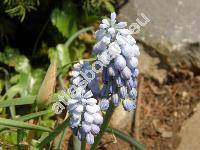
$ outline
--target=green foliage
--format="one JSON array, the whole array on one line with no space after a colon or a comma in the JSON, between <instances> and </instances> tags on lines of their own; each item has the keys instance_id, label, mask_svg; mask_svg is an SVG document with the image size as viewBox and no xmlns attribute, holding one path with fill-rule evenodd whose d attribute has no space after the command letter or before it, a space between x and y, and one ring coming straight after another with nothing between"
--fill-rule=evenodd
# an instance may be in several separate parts
<instances>
[{"instance_id":1,"label":"green foliage","mask_svg":"<svg viewBox=\"0 0 200 150\"><path fill-rule=\"evenodd\" d=\"M35 100L36 96L23 96L25 97L18 98L12 99L14 98L8 99L5 101L4 102L1 98L0 104L0 108L12 106L23 105L29 104L33 104Z\"/></svg>"},{"instance_id":2,"label":"green foliage","mask_svg":"<svg viewBox=\"0 0 200 150\"><path fill-rule=\"evenodd\" d=\"M63 5L61 9L56 8L52 11L51 18L51 22L52 22L54 26L56 26L59 31L65 37L69 37L77 31L78 25L77 18L78 20L77 11L77 6L71 1L67 2L66 0Z\"/></svg>"},{"instance_id":3,"label":"green foliage","mask_svg":"<svg viewBox=\"0 0 200 150\"><path fill-rule=\"evenodd\" d=\"M21 22L25 19L26 15L26 13L32 11L32 10L36 10L36 6L40 5L39 4L39 0L18 0L20 1L12 0L4 0L3 5L5 7L5 11L9 16L13 17L17 17L19 18Z\"/></svg>"},{"instance_id":4,"label":"green foliage","mask_svg":"<svg viewBox=\"0 0 200 150\"><path fill-rule=\"evenodd\" d=\"M114 12L115 10L114 6L112 5L116 3L116 1L114 0L90 0L92 1L88 0L85 0L84 3L84 8L87 14L87 15L94 14L98 14L96 13L100 14L101 11L106 11L106 10L110 12Z\"/></svg>"},{"instance_id":5,"label":"green foliage","mask_svg":"<svg viewBox=\"0 0 200 150\"><path fill-rule=\"evenodd\" d=\"M0 141L3 146L3 149L16 149L26 147L25 149L36 149L37 146L42 147L50 144L61 133L62 137L55 147L59 148L60 147L65 135L67 127L69 123L69 119L67 119L61 124L57 125L51 109L51 105L44 108L45 110L38 112L38 108L35 102L39 90L50 62L57 60L58 66L58 71L57 76L59 80L56 86L55 92L53 96L53 101L58 101L57 96L61 89L67 85L68 72L72 64L78 60L84 58L85 51L90 52L94 41L92 34L93 26L98 20L98 18L106 13L114 11L114 6L117 0L72 0L50 1L28 0L3 0L0 4ZM88 39L89 36L90 42L86 42L86 38L80 38L84 33ZM31 131L29 130L34 130L34 136L30 137ZM28 144L24 144L29 140Z\"/></svg>"},{"instance_id":6,"label":"green foliage","mask_svg":"<svg viewBox=\"0 0 200 150\"><path fill-rule=\"evenodd\" d=\"M51 132L52 130L48 128L37 125L34 125L26 123L19 121L8 119L0 118L0 125L11 127L21 128L25 129L34 130L38 130L46 132Z\"/></svg>"},{"instance_id":7,"label":"green foliage","mask_svg":"<svg viewBox=\"0 0 200 150\"><path fill-rule=\"evenodd\" d=\"M29 61L24 55L20 55L18 50L17 49L13 49L9 47L6 47L4 51L5 52L0 52L0 62L1 62L11 67L14 67L15 68L17 72L22 72L26 73L30 72L30 66Z\"/></svg>"}]
</instances>

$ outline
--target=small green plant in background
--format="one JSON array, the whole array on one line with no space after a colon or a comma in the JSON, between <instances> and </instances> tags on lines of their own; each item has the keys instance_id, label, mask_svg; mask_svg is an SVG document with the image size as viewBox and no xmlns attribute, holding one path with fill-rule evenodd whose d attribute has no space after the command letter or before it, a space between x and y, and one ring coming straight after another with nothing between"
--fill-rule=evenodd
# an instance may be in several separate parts
<instances>
[{"instance_id":1,"label":"small green plant in background","mask_svg":"<svg viewBox=\"0 0 200 150\"><path fill-rule=\"evenodd\" d=\"M20 1L12 0L3 0L3 5L5 9L5 13L6 13L11 17L17 17L22 22L25 18L28 12L30 12L37 9L36 8L38 5L39 7L39 0L18 0Z\"/></svg>"}]
</instances>

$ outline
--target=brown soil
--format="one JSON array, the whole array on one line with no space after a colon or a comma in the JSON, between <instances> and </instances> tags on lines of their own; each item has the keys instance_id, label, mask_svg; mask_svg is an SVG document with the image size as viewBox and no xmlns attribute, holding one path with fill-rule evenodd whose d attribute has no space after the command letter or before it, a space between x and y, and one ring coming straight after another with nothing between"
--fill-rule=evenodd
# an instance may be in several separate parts
<instances>
[{"instance_id":1,"label":"brown soil","mask_svg":"<svg viewBox=\"0 0 200 150\"><path fill-rule=\"evenodd\" d=\"M178 73L172 73L168 75L168 80L165 84L161 85L151 79L145 78L143 82L142 89L140 92L141 96L140 101L140 112L135 112L139 114L139 128L139 141L145 145L147 150L174 150L179 144L182 138L178 136L178 134L184 121L193 115L195 106L200 102L200 76L195 76L190 72L184 72L186 71ZM130 145L119 139L110 134L106 133L103 138L99 147L99 149L107 150L127 150L132 149ZM69 133L65 143L63 149L72 149L72 137L69 141ZM132 125L132 131L122 131L128 134L132 134L135 138L135 130L134 123ZM68 146L65 146L67 142ZM89 149L89 147L86 148Z\"/></svg>"},{"instance_id":2,"label":"brown soil","mask_svg":"<svg viewBox=\"0 0 200 150\"><path fill-rule=\"evenodd\" d=\"M144 87L142 91L141 108L140 117L141 121L140 122L140 132L141 136L140 141L145 144L147 149L162 150L174 150L179 144L181 139L178 134L184 121L193 115L194 109L197 103L200 102L200 77L185 76L184 74L178 74L169 79L168 84L162 85L156 85L151 80L145 79Z\"/></svg>"}]
</instances>

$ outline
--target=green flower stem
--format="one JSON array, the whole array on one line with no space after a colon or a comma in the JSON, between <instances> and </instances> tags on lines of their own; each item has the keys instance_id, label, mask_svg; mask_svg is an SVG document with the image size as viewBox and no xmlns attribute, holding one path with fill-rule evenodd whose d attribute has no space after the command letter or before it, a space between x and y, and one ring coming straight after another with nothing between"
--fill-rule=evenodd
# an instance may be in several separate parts
<instances>
[{"instance_id":1,"label":"green flower stem","mask_svg":"<svg viewBox=\"0 0 200 150\"><path fill-rule=\"evenodd\" d=\"M70 37L65 44L66 47L68 48L73 41L82 33L89 31L93 29L92 25L91 27L87 27L80 30Z\"/></svg>"},{"instance_id":2,"label":"green flower stem","mask_svg":"<svg viewBox=\"0 0 200 150\"><path fill-rule=\"evenodd\" d=\"M78 138L77 136L73 135L73 150L80 150L81 148L81 142Z\"/></svg>"},{"instance_id":3,"label":"green flower stem","mask_svg":"<svg viewBox=\"0 0 200 150\"><path fill-rule=\"evenodd\" d=\"M81 150L85 150L86 148L86 140L83 140L81 143Z\"/></svg>"},{"instance_id":4,"label":"green flower stem","mask_svg":"<svg viewBox=\"0 0 200 150\"><path fill-rule=\"evenodd\" d=\"M95 150L98 145L99 144L101 139L109 124L111 118L114 111L115 107L112 102L110 102L110 106L106 113L106 115L105 115L103 124L101 126L100 132L99 133L95 139L94 143L91 147L91 150Z\"/></svg>"}]
</instances>

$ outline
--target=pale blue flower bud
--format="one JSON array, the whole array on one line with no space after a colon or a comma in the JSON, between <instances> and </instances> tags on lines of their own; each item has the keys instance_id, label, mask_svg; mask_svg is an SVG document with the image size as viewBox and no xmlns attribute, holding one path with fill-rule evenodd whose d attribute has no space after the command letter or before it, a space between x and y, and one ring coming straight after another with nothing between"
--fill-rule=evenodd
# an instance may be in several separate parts
<instances>
[{"instance_id":1,"label":"pale blue flower bud","mask_svg":"<svg viewBox=\"0 0 200 150\"><path fill-rule=\"evenodd\" d=\"M118 44L116 43L118 42L113 42L109 44L109 48L108 49L109 53L112 58L116 58L121 52L121 50Z\"/></svg>"},{"instance_id":2,"label":"pale blue flower bud","mask_svg":"<svg viewBox=\"0 0 200 150\"><path fill-rule=\"evenodd\" d=\"M100 104L100 109L104 111L108 109L109 107L109 101L106 99L104 99L100 101L99 106Z\"/></svg>"},{"instance_id":3,"label":"pale blue flower bud","mask_svg":"<svg viewBox=\"0 0 200 150\"><path fill-rule=\"evenodd\" d=\"M123 87L120 87L119 92L120 97L123 99L127 96L127 88L125 86L121 86Z\"/></svg>"},{"instance_id":4,"label":"pale blue flower bud","mask_svg":"<svg viewBox=\"0 0 200 150\"><path fill-rule=\"evenodd\" d=\"M97 102L98 101L94 98L89 98L85 100L85 103L89 105L95 105Z\"/></svg>"},{"instance_id":5,"label":"pale blue flower bud","mask_svg":"<svg viewBox=\"0 0 200 150\"><path fill-rule=\"evenodd\" d=\"M132 57L132 58L127 60L127 66L132 70L136 68L138 64L138 59L136 57Z\"/></svg>"},{"instance_id":6,"label":"pale blue flower bud","mask_svg":"<svg viewBox=\"0 0 200 150\"><path fill-rule=\"evenodd\" d=\"M129 92L130 97L133 99L135 99L137 96L137 92L135 88L132 88Z\"/></svg>"},{"instance_id":7,"label":"pale blue flower bud","mask_svg":"<svg viewBox=\"0 0 200 150\"><path fill-rule=\"evenodd\" d=\"M106 50L101 53L97 55L98 60L102 62L104 65L108 65L109 64L111 59L109 53L108 55L108 51Z\"/></svg>"},{"instance_id":8,"label":"pale blue flower bud","mask_svg":"<svg viewBox=\"0 0 200 150\"><path fill-rule=\"evenodd\" d=\"M118 73L116 69L115 69L113 64L111 64L110 66L109 64L108 70L108 74L111 76L116 76Z\"/></svg>"},{"instance_id":9,"label":"pale blue flower bud","mask_svg":"<svg viewBox=\"0 0 200 150\"><path fill-rule=\"evenodd\" d=\"M120 100L118 94L113 94L112 97L112 101L114 105L114 106L118 106L120 102Z\"/></svg>"},{"instance_id":10,"label":"pale blue flower bud","mask_svg":"<svg viewBox=\"0 0 200 150\"><path fill-rule=\"evenodd\" d=\"M131 111L135 109L136 108L135 103L134 101L127 99L123 101L123 106L126 111Z\"/></svg>"},{"instance_id":11,"label":"pale blue flower bud","mask_svg":"<svg viewBox=\"0 0 200 150\"><path fill-rule=\"evenodd\" d=\"M102 42L103 42L108 45L109 44L111 39L111 35L107 34L102 38Z\"/></svg>"},{"instance_id":12,"label":"pale blue flower bud","mask_svg":"<svg viewBox=\"0 0 200 150\"><path fill-rule=\"evenodd\" d=\"M140 55L139 48L135 43L134 45L132 45L133 50L136 57L138 57Z\"/></svg>"},{"instance_id":13,"label":"pale blue flower bud","mask_svg":"<svg viewBox=\"0 0 200 150\"><path fill-rule=\"evenodd\" d=\"M103 38L106 33L106 31L101 29L95 32L95 33L97 41L99 41Z\"/></svg>"},{"instance_id":14,"label":"pale blue flower bud","mask_svg":"<svg viewBox=\"0 0 200 150\"><path fill-rule=\"evenodd\" d=\"M137 86L137 80L130 78L127 82L126 84L129 89L136 88Z\"/></svg>"},{"instance_id":15,"label":"pale blue flower bud","mask_svg":"<svg viewBox=\"0 0 200 150\"><path fill-rule=\"evenodd\" d=\"M94 119L93 123L97 125L100 124L104 123L103 122L103 117L98 113L94 113L93 115Z\"/></svg>"},{"instance_id":16,"label":"pale blue flower bud","mask_svg":"<svg viewBox=\"0 0 200 150\"><path fill-rule=\"evenodd\" d=\"M104 29L108 27L108 25L106 24L100 24L99 27L100 29Z\"/></svg>"},{"instance_id":17,"label":"pale blue flower bud","mask_svg":"<svg viewBox=\"0 0 200 150\"><path fill-rule=\"evenodd\" d=\"M83 111L83 105L79 104L75 110L74 111L78 113L84 112Z\"/></svg>"},{"instance_id":18,"label":"pale blue flower bud","mask_svg":"<svg viewBox=\"0 0 200 150\"><path fill-rule=\"evenodd\" d=\"M81 113L73 113L72 116L74 119L81 119Z\"/></svg>"},{"instance_id":19,"label":"pale blue flower bud","mask_svg":"<svg viewBox=\"0 0 200 150\"><path fill-rule=\"evenodd\" d=\"M100 129L98 125L92 124L91 127L91 132L95 135L97 135L99 133Z\"/></svg>"},{"instance_id":20,"label":"pale blue flower bud","mask_svg":"<svg viewBox=\"0 0 200 150\"><path fill-rule=\"evenodd\" d=\"M94 119L92 115L93 114L90 114L86 112L84 114L84 120L89 123L92 123Z\"/></svg>"},{"instance_id":21,"label":"pale blue flower bud","mask_svg":"<svg viewBox=\"0 0 200 150\"><path fill-rule=\"evenodd\" d=\"M73 116L70 120L70 126L73 127L78 127L79 123L80 125L81 119L82 118L76 119L74 119Z\"/></svg>"},{"instance_id":22,"label":"pale blue flower bud","mask_svg":"<svg viewBox=\"0 0 200 150\"><path fill-rule=\"evenodd\" d=\"M123 36L122 36L119 34L116 35L116 39L118 43L118 44L123 46L126 45L126 41Z\"/></svg>"},{"instance_id":23,"label":"pale blue flower bud","mask_svg":"<svg viewBox=\"0 0 200 150\"><path fill-rule=\"evenodd\" d=\"M83 131L87 133L91 131L91 124L88 123L84 121L82 123L82 129L85 130Z\"/></svg>"},{"instance_id":24,"label":"pale blue flower bud","mask_svg":"<svg viewBox=\"0 0 200 150\"><path fill-rule=\"evenodd\" d=\"M119 32L123 35L127 35L132 34L130 30L126 29L118 29Z\"/></svg>"},{"instance_id":25,"label":"pale blue flower bud","mask_svg":"<svg viewBox=\"0 0 200 150\"><path fill-rule=\"evenodd\" d=\"M132 76L135 77L137 77L139 75L139 71L136 67L132 72Z\"/></svg>"},{"instance_id":26,"label":"pale blue flower bud","mask_svg":"<svg viewBox=\"0 0 200 150\"><path fill-rule=\"evenodd\" d=\"M115 34L115 29L112 27L108 29L108 31L111 35Z\"/></svg>"},{"instance_id":27,"label":"pale blue flower bud","mask_svg":"<svg viewBox=\"0 0 200 150\"><path fill-rule=\"evenodd\" d=\"M122 70L121 75L122 78L127 80L130 79L132 74L130 69L127 67L126 67Z\"/></svg>"},{"instance_id":28,"label":"pale blue flower bud","mask_svg":"<svg viewBox=\"0 0 200 150\"><path fill-rule=\"evenodd\" d=\"M126 38L127 38L127 42L131 45L132 45L136 44L136 40L130 35L127 35Z\"/></svg>"},{"instance_id":29,"label":"pale blue flower bud","mask_svg":"<svg viewBox=\"0 0 200 150\"><path fill-rule=\"evenodd\" d=\"M111 14L111 18L110 16L111 20L111 25L114 25L116 21L116 13L114 12L112 13Z\"/></svg>"},{"instance_id":30,"label":"pale blue flower bud","mask_svg":"<svg viewBox=\"0 0 200 150\"><path fill-rule=\"evenodd\" d=\"M75 85L79 85L77 84L83 80L84 79L80 76L76 76L78 77L72 78L69 80Z\"/></svg>"},{"instance_id":31,"label":"pale blue flower bud","mask_svg":"<svg viewBox=\"0 0 200 150\"><path fill-rule=\"evenodd\" d=\"M69 105L68 103L67 109L68 111L72 111L78 107L79 106L75 103L70 103Z\"/></svg>"},{"instance_id":32,"label":"pale blue flower bud","mask_svg":"<svg viewBox=\"0 0 200 150\"><path fill-rule=\"evenodd\" d=\"M133 56L134 58L134 52L131 45L127 44L123 46L121 46L122 53L126 58L131 59Z\"/></svg>"},{"instance_id":33,"label":"pale blue flower bud","mask_svg":"<svg viewBox=\"0 0 200 150\"><path fill-rule=\"evenodd\" d=\"M93 50L94 53L97 54L98 54L104 51L107 47L107 46L104 42L100 41L98 43L94 45Z\"/></svg>"},{"instance_id":34,"label":"pale blue flower bud","mask_svg":"<svg viewBox=\"0 0 200 150\"><path fill-rule=\"evenodd\" d=\"M70 104L74 104L78 102L80 100L76 99L69 99L67 102L68 106Z\"/></svg>"},{"instance_id":35,"label":"pale blue flower bud","mask_svg":"<svg viewBox=\"0 0 200 150\"><path fill-rule=\"evenodd\" d=\"M97 105L92 105L94 106L87 105L86 108L87 111L92 114L97 112L100 111L100 107Z\"/></svg>"},{"instance_id":36,"label":"pale blue flower bud","mask_svg":"<svg viewBox=\"0 0 200 150\"><path fill-rule=\"evenodd\" d=\"M117 86L113 83L114 84L110 85L109 90L110 93L115 93L117 90Z\"/></svg>"},{"instance_id":37,"label":"pale blue flower bud","mask_svg":"<svg viewBox=\"0 0 200 150\"><path fill-rule=\"evenodd\" d=\"M115 81L118 87L120 87L124 85L125 84L121 77L119 76L118 75L115 79Z\"/></svg>"},{"instance_id":38,"label":"pale blue flower bud","mask_svg":"<svg viewBox=\"0 0 200 150\"><path fill-rule=\"evenodd\" d=\"M87 133L86 138L87 143L91 145L92 144L94 143L94 135L90 133Z\"/></svg>"},{"instance_id":39,"label":"pale blue flower bud","mask_svg":"<svg viewBox=\"0 0 200 150\"><path fill-rule=\"evenodd\" d=\"M117 23L116 27L119 28L125 28L127 26L127 22L120 22L118 23Z\"/></svg>"},{"instance_id":40,"label":"pale blue flower bud","mask_svg":"<svg viewBox=\"0 0 200 150\"><path fill-rule=\"evenodd\" d=\"M126 61L123 56L119 55L118 57L114 59L114 65L116 69L120 71L124 69L126 66Z\"/></svg>"}]
</instances>

